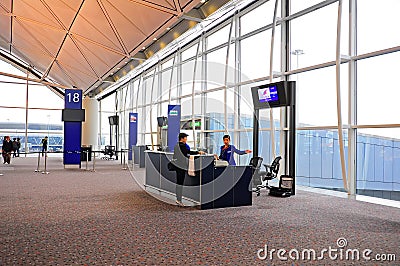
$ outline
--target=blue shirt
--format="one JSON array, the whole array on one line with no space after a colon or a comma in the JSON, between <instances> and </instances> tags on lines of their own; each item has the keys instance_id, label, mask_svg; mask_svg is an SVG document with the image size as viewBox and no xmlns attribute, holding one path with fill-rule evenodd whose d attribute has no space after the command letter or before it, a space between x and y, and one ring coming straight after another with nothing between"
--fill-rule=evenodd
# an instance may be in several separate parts
<instances>
[{"instance_id":1,"label":"blue shirt","mask_svg":"<svg viewBox=\"0 0 400 266\"><path fill-rule=\"evenodd\" d=\"M244 151L239 150L233 145L229 145L226 149L224 144L220 149L220 154L219 158L223 160L228 161L229 165L236 165L236 163L234 157L234 153L238 153L236 154L243 155L247 153Z\"/></svg>"}]
</instances>

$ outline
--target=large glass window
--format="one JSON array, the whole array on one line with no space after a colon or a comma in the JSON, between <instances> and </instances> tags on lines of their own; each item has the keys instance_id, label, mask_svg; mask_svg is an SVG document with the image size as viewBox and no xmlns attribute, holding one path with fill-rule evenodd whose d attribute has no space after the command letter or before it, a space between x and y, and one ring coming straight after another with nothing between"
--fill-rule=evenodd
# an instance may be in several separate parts
<instances>
[{"instance_id":1,"label":"large glass window","mask_svg":"<svg viewBox=\"0 0 400 266\"><path fill-rule=\"evenodd\" d=\"M295 0L291 0L290 3L290 13L293 14L310 7L324 1L318 0L311 0L303 1Z\"/></svg>"},{"instance_id":2,"label":"large glass window","mask_svg":"<svg viewBox=\"0 0 400 266\"><path fill-rule=\"evenodd\" d=\"M297 123L299 127L310 126L332 126L337 125L337 105L336 82L336 74L335 67L328 67L320 69L306 72L296 75L292 79L296 81L297 99L297 106L298 110ZM342 114L343 123L346 124L348 113L346 112L347 108L348 85L347 78L348 73L346 65L343 65L341 71L341 82Z\"/></svg>"},{"instance_id":3,"label":"large glass window","mask_svg":"<svg viewBox=\"0 0 400 266\"><path fill-rule=\"evenodd\" d=\"M235 58L235 46L231 44L229 51L229 55L228 52L227 47L222 48L207 54L207 79L206 77L207 85L207 89L211 89L221 87L225 85L225 77L228 84L232 84L234 82L235 64L234 66ZM227 57L228 55L228 68L226 68Z\"/></svg>"},{"instance_id":4,"label":"large glass window","mask_svg":"<svg viewBox=\"0 0 400 266\"><path fill-rule=\"evenodd\" d=\"M296 168L297 184L320 188L325 188L344 191L343 178L342 180L340 158L338 136L337 131L327 130L302 130L297 132L296 149ZM345 157L347 163L348 150L347 137L345 134Z\"/></svg>"},{"instance_id":5,"label":"large glass window","mask_svg":"<svg viewBox=\"0 0 400 266\"><path fill-rule=\"evenodd\" d=\"M228 40L230 29L230 24L226 25L226 26L212 34L207 38L207 49L211 49L217 46L228 42ZM232 29L232 32L234 32L234 29Z\"/></svg>"},{"instance_id":6,"label":"large glass window","mask_svg":"<svg viewBox=\"0 0 400 266\"><path fill-rule=\"evenodd\" d=\"M60 109L64 108L64 99L57 95L48 88L44 86L30 86L29 93L29 108L43 108L43 99L46 99L46 108L51 108ZM18 98L19 97L23 97L25 93L22 93L21 96L18 93Z\"/></svg>"},{"instance_id":7,"label":"large glass window","mask_svg":"<svg viewBox=\"0 0 400 266\"><path fill-rule=\"evenodd\" d=\"M385 55L362 60L358 61L357 66L358 70L357 81L357 95L358 101L357 106L358 124L393 124L400 123L398 114L400 113L400 106L398 103L398 99L400 99L400 91L397 84L391 77L396 77L398 74L398 70L400 67L400 52Z\"/></svg>"},{"instance_id":8,"label":"large glass window","mask_svg":"<svg viewBox=\"0 0 400 266\"><path fill-rule=\"evenodd\" d=\"M271 30L268 30L247 38L241 41L241 77L242 81L264 77L269 76L270 66L270 59L271 37ZM280 53L281 49L280 44L280 26L277 26L275 32L276 36L275 40L274 49L273 69L276 73L280 71Z\"/></svg>"},{"instance_id":9,"label":"large glass window","mask_svg":"<svg viewBox=\"0 0 400 266\"><path fill-rule=\"evenodd\" d=\"M193 86L194 86L195 93L201 91L202 83L201 72L202 74L202 62L199 57L196 63L196 60L192 60L183 64L182 67L182 96L192 94ZM194 83L193 81L194 78Z\"/></svg>"},{"instance_id":10,"label":"large glass window","mask_svg":"<svg viewBox=\"0 0 400 266\"><path fill-rule=\"evenodd\" d=\"M398 30L396 25L400 25L400 19L398 12L400 9L400 1L396 0L387 0L383 1L371 0L359 0L357 3L357 37L358 53L361 54L392 47L400 45L400 34L398 34Z\"/></svg>"},{"instance_id":11,"label":"large glass window","mask_svg":"<svg viewBox=\"0 0 400 266\"><path fill-rule=\"evenodd\" d=\"M389 128L385 129L359 129L357 132L357 193L359 194L395 200L400 200L400 128Z\"/></svg>"},{"instance_id":12,"label":"large glass window","mask_svg":"<svg viewBox=\"0 0 400 266\"><path fill-rule=\"evenodd\" d=\"M273 16L275 4L275 1L267 1L267 2L247 13L241 17L241 34L244 35L252 31L256 30L265 26L273 23ZM280 17L280 7L281 1L278 1L277 17Z\"/></svg>"},{"instance_id":13,"label":"large glass window","mask_svg":"<svg viewBox=\"0 0 400 266\"><path fill-rule=\"evenodd\" d=\"M301 68L326 62L335 60L336 51L337 21L337 4L332 4L302 16L291 21L291 69ZM303 1L291 1L294 2L305 2Z\"/></svg>"}]
</instances>

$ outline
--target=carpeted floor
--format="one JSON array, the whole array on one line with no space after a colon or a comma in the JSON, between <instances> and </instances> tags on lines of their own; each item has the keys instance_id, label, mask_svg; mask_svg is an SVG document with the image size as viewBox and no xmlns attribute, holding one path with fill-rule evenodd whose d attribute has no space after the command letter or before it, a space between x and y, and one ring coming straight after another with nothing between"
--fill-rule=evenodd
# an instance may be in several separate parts
<instances>
[{"instance_id":1,"label":"carpeted floor","mask_svg":"<svg viewBox=\"0 0 400 266\"><path fill-rule=\"evenodd\" d=\"M400 265L400 209L346 199L300 191L296 196L284 199L268 197L265 192L259 197L254 197L254 206L203 211L192 208L181 208L158 201L140 189L127 171L121 170L121 165L115 162L97 161L97 169L95 173L74 169L62 169L62 158L49 158L49 176L34 172L35 158L17 158L8 166L0 165L0 195L0 265L96 265L293 265ZM325 248L337 248L337 238L345 238L348 245L341 250L354 249L372 249L372 257L378 253L395 254L397 260L390 262L332 260L325 253L325 259L320 261L300 260L281 261L274 252L272 261L268 258L264 260L257 259L257 251L267 244L269 249L299 250L314 249L318 252Z\"/></svg>"}]
</instances>

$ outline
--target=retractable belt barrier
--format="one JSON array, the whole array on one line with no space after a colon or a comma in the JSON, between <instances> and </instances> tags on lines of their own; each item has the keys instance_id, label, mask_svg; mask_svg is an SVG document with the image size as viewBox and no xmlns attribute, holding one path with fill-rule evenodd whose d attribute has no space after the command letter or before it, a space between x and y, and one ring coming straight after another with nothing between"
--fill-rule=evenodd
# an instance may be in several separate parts
<instances>
[{"instance_id":1,"label":"retractable belt barrier","mask_svg":"<svg viewBox=\"0 0 400 266\"><path fill-rule=\"evenodd\" d=\"M20 152L20 156L21 155L37 154L37 168L33 171L37 173L41 172L43 174L50 174L47 170L47 162L48 154L62 154L66 153L71 154L82 154L82 153L86 154L85 167L84 171L90 171L95 172L96 158L96 153L99 154L103 153L104 155L104 150L94 150L90 151L86 150L82 151L78 150L80 151L58 151L50 152L46 151L42 152L41 151L29 152ZM121 153L121 160L122 170L127 170L128 168L128 164L126 158L127 153L132 150L128 149L122 149L118 151L114 151L114 153ZM93 158L92 163L92 167L93 168L89 169L89 154L91 153ZM41 157L44 157L44 169L41 169ZM0 176L3 176L2 172L1 174L0 172Z\"/></svg>"}]
</instances>

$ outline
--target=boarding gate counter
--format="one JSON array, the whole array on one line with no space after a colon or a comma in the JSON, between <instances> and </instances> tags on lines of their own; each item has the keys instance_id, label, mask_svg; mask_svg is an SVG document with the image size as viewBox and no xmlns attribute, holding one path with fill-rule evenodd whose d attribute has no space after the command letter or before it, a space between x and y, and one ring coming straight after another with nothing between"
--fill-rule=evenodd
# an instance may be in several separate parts
<instances>
[{"instance_id":1,"label":"boarding gate counter","mask_svg":"<svg viewBox=\"0 0 400 266\"><path fill-rule=\"evenodd\" d=\"M253 170L251 166L230 166L214 167L214 155L196 155L194 160L195 168L195 176L190 176L186 174L183 192L183 198L200 207L200 209L209 209L252 205L252 192L251 183ZM146 190L155 190L161 193L165 193L171 196L175 196L176 182L176 172L168 170L168 164L172 159L174 153L155 151L145 151L145 184Z\"/></svg>"}]
</instances>

